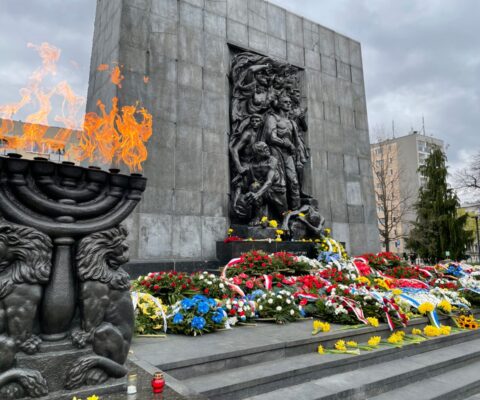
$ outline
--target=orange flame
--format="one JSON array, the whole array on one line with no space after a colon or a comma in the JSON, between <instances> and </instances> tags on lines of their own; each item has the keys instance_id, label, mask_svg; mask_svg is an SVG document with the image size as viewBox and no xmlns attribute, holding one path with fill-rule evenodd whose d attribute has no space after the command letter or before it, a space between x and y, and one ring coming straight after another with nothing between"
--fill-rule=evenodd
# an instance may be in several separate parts
<instances>
[{"instance_id":1,"label":"orange flame","mask_svg":"<svg viewBox=\"0 0 480 400\"><path fill-rule=\"evenodd\" d=\"M80 125L80 121L77 115L84 103L84 98L77 96L66 82L61 82L49 91L44 90L41 86L45 77L49 75L55 75L57 69L56 64L60 57L61 50L50 44L45 42L40 45L28 43L27 47L35 49L42 60L42 66L36 69L31 75L27 87L20 90L21 99L16 103L0 106L0 115L2 119L0 127L0 138L6 140L9 148L31 151L35 148L45 148L45 144L52 149L64 147L70 136L72 130ZM55 121L61 122L66 126L59 131L55 138L51 139L45 137L48 128L48 118L52 108L50 99L55 95L63 96L62 109L62 116L55 116ZM26 117L26 122L23 126L23 136L7 136L14 130L13 116L28 104L38 107L36 111Z\"/></svg>"},{"instance_id":2,"label":"orange flame","mask_svg":"<svg viewBox=\"0 0 480 400\"><path fill-rule=\"evenodd\" d=\"M77 116L84 104L84 98L77 95L66 81L62 81L49 90L43 89L41 85L46 75L56 75L56 64L60 56L60 50L46 42L39 45L28 44L28 47L34 48L41 57L42 65L31 74L28 86L20 91L21 98L18 102L0 106L0 139L4 139L0 146L6 141L9 148L31 151L38 148L56 151L61 150L65 152L65 146L70 141L73 130L81 125ZM78 134L78 145L70 145L66 154L80 161L86 160L116 165L122 163L128 166L131 171L142 171L142 163L147 159L146 143L152 134L152 116L145 108L140 108L138 104L119 107L118 98L114 97L111 101L111 108L108 112L102 101L98 100L99 113L91 112L86 114L83 123L83 131ZM52 96L60 96L62 100L61 113L53 118L64 126L52 138L46 137L49 115L52 109ZM22 136L9 135L15 127L12 117L27 104L37 105L37 110L27 117ZM97 71L109 71L111 82L121 89L124 78L120 66L116 65L110 70L109 64L102 64L97 67ZM145 84L149 82L149 76L144 76L143 80Z\"/></svg>"},{"instance_id":3,"label":"orange flame","mask_svg":"<svg viewBox=\"0 0 480 400\"><path fill-rule=\"evenodd\" d=\"M109 65L107 64L101 64L97 67L97 71L107 71L109 69Z\"/></svg>"},{"instance_id":4,"label":"orange flame","mask_svg":"<svg viewBox=\"0 0 480 400\"><path fill-rule=\"evenodd\" d=\"M121 83L124 78L124 75L122 75L120 67L118 65L114 67L111 73L111 82L120 88L122 87Z\"/></svg>"},{"instance_id":5,"label":"orange flame","mask_svg":"<svg viewBox=\"0 0 480 400\"><path fill-rule=\"evenodd\" d=\"M152 116L143 108L137 110L137 106L123 106L119 112L118 97L113 97L111 110L107 113L104 104L99 100L97 104L101 111L101 116L94 112L87 113L85 117L84 129L79 141L78 159L83 160L87 159L91 162L97 161L110 164L118 164L122 162L129 167L129 171L142 171L141 163L147 159L147 150L145 144L152 135Z\"/></svg>"}]
</instances>

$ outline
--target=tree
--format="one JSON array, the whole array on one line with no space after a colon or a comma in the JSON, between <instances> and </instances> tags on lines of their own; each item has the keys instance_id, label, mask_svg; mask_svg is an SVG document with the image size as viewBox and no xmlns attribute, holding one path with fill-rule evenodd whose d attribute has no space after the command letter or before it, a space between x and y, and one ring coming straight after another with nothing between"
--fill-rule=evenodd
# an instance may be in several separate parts
<instances>
[{"instance_id":1,"label":"tree","mask_svg":"<svg viewBox=\"0 0 480 400\"><path fill-rule=\"evenodd\" d=\"M459 170L455 175L454 179L456 187L464 192L473 196L478 200L480 197L480 151L471 158L466 168Z\"/></svg>"},{"instance_id":2,"label":"tree","mask_svg":"<svg viewBox=\"0 0 480 400\"><path fill-rule=\"evenodd\" d=\"M422 258L435 262L445 257L449 251L451 259L460 259L464 257L466 249L473 239L470 233L465 230L467 215L458 216L459 199L453 190L447 186L447 177L446 156L438 146L432 152L423 165L419 168L419 172L427 179L424 186L420 188L418 200L415 205L417 213L417 218L406 245Z\"/></svg>"},{"instance_id":3,"label":"tree","mask_svg":"<svg viewBox=\"0 0 480 400\"><path fill-rule=\"evenodd\" d=\"M394 149L395 144L388 139L380 141L374 148L372 156L372 166L374 181L375 195L379 230L383 245L386 251L390 251L390 247L391 243L404 236L401 225L404 221L406 214L411 210L411 206L413 195L405 189L401 190L400 183L402 172L399 168L396 159L397 155Z\"/></svg>"}]
</instances>

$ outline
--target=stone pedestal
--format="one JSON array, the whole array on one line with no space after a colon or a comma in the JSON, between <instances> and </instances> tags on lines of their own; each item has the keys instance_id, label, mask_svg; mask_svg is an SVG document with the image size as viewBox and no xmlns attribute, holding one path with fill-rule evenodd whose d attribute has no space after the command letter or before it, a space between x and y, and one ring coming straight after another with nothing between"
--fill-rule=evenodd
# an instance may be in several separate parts
<instances>
[{"instance_id":1,"label":"stone pedestal","mask_svg":"<svg viewBox=\"0 0 480 400\"><path fill-rule=\"evenodd\" d=\"M91 354L90 346L83 350L79 350L73 347L68 339L60 342L42 342L40 352L34 355L26 355L22 353L18 353L16 367L36 370L40 372L47 382L49 392L47 396L41 397L39 399L71 400L74 396L83 399L90 395L95 394L102 398L107 394L120 393L126 393L126 377L115 379L110 379L103 383L98 385L84 386L76 390L64 390L65 376L69 365L84 356ZM9 399L8 395L4 392L0 392L0 399ZM135 368L131 363L127 361L127 369ZM23 398L31 398L29 397L20 397Z\"/></svg>"},{"instance_id":2,"label":"stone pedestal","mask_svg":"<svg viewBox=\"0 0 480 400\"><path fill-rule=\"evenodd\" d=\"M259 226L255 226L241 225L233 224L232 226L233 232L232 236L237 236L246 239L250 238L255 239L275 239L277 235L276 234L276 230L280 228L275 228Z\"/></svg>"},{"instance_id":3,"label":"stone pedestal","mask_svg":"<svg viewBox=\"0 0 480 400\"><path fill-rule=\"evenodd\" d=\"M302 255L315 258L317 253L315 243L307 242L294 242L286 241L282 242L270 241L237 241L228 243L220 242L216 242L217 256L218 260L223 263L228 263L231 259L239 257L243 253L253 250L261 250L267 253L271 253L285 251L297 255Z\"/></svg>"}]
</instances>

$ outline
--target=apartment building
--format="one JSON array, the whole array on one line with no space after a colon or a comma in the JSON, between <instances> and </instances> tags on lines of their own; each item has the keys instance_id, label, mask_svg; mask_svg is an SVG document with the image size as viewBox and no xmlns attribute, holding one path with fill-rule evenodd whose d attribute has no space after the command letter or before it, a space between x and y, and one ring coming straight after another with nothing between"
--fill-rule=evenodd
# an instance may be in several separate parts
<instances>
[{"instance_id":1,"label":"apartment building","mask_svg":"<svg viewBox=\"0 0 480 400\"><path fill-rule=\"evenodd\" d=\"M386 230L390 231L388 235L390 239L389 250L400 255L407 251L405 245L411 226L411 221L415 221L416 214L412 204L417 200L419 189L425 182L425 178L418 171L419 166L423 165L433 148L438 145L444 151L444 141L412 130L408 135L381 140L376 143L371 144L371 150L372 166L380 234L380 242L383 250L386 250L385 240L381 233Z\"/></svg>"}]
</instances>

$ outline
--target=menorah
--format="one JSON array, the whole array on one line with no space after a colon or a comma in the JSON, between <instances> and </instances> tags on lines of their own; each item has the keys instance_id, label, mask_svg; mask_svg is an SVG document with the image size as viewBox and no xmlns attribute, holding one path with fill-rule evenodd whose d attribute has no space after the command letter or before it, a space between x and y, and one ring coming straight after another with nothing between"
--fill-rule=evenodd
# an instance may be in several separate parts
<instances>
[{"instance_id":1,"label":"menorah","mask_svg":"<svg viewBox=\"0 0 480 400\"><path fill-rule=\"evenodd\" d=\"M33 160L23 159L19 154L9 154L9 157L0 157L0 211L3 217L11 222L34 228L50 237L53 242L53 254L52 269L49 282L45 288L40 313L42 338L46 340L59 340L67 336L74 316L77 301L74 265L74 245L85 236L117 226L121 222L131 213L139 201L146 186L146 179L139 174L123 175L117 170L103 171L96 167L82 167L70 162L56 164L40 157Z\"/></svg>"}]
</instances>

